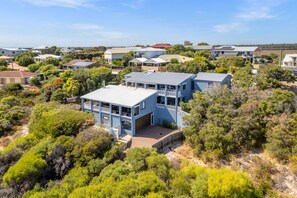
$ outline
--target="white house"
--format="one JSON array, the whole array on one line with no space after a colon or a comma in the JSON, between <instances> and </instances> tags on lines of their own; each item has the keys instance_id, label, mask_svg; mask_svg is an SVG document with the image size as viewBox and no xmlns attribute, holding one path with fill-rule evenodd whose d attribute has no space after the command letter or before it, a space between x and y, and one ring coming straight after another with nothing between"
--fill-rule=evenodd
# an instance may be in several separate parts
<instances>
[{"instance_id":1,"label":"white house","mask_svg":"<svg viewBox=\"0 0 297 198\"><path fill-rule=\"evenodd\" d=\"M104 58L107 63L111 64L113 60L121 60L125 54L131 51L129 48L113 48L111 49L107 49L104 53Z\"/></svg>"},{"instance_id":2,"label":"white house","mask_svg":"<svg viewBox=\"0 0 297 198\"><path fill-rule=\"evenodd\" d=\"M41 55L34 57L34 60L37 62L43 61L47 59L49 57L55 58L61 60L62 58L62 56L60 56L49 54L45 54Z\"/></svg>"},{"instance_id":3,"label":"white house","mask_svg":"<svg viewBox=\"0 0 297 198\"><path fill-rule=\"evenodd\" d=\"M290 67L297 67L297 54L286 54L286 55L282 62L282 66L287 67L285 66Z\"/></svg>"},{"instance_id":4,"label":"white house","mask_svg":"<svg viewBox=\"0 0 297 198\"><path fill-rule=\"evenodd\" d=\"M136 47L129 47L125 48L117 48L107 49L104 54L104 57L107 62L111 64L113 60L121 60L125 54L132 51L133 53L134 51L135 58L145 58L147 59L156 58L162 55L164 55L166 54L166 50L162 49L159 49L150 47L146 48Z\"/></svg>"},{"instance_id":5,"label":"white house","mask_svg":"<svg viewBox=\"0 0 297 198\"><path fill-rule=\"evenodd\" d=\"M42 52L43 51L48 49L51 47L42 45L40 46L39 46L32 48L32 52L34 53L38 53L41 54Z\"/></svg>"},{"instance_id":6,"label":"white house","mask_svg":"<svg viewBox=\"0 0 297 198\"><path fill-rule=\"evenodd\" d=\"M24 53L29 51L27 49L15 48L0 48L0 54L7 56L14 57L18 55L19 54Z\"/></svg>"},{"instance_id":7,"label":"white house","mask_svg":"<svg viewBox=\"0 0 297 198\"><path fill-rule=\"evenodd\" d=\"M255 57L259 56L261 52L261 50L259 47L255 46L242 47L232 46L221 46L219 47L215 47L211 49L211 55L210 53L211 58L215 59L216 58L238 56L243 58L247 61L254 63L255 59Z\"/></svg>"}]
</instances>

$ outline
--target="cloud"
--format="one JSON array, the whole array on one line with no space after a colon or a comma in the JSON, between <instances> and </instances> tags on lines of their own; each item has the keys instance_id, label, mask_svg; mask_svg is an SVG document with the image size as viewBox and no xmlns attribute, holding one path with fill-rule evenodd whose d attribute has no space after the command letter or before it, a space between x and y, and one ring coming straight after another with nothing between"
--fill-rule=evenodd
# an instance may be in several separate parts
<instances>
[{"instance_id":1,"label":"cloud","mask_svg":"<svg viewBox=\"0 0 297 198\"><path fill-rule=\"evenodd\" d=\"M142 7L143 7L143 6L146 2L148 0L132 0L134 1L130 1L129 3L125 3L122 5L129 7L133 9L138 9Z\"/></svg>"},{"instance_id":2,"label":"cloud","mask_svg":"<svg viewBox=\"0 0 297 198\"><path fill-rule=\"evenodd\" d=\"M102 29L102 27L96 24L82 23L79 23L75 24L67 26L69 29L78 30L97 30Z\"/></svg>"},{"instance_id":3,"label":"cloud","mask_svg":"<svg viewBox=\"0 0 297 198\"><path fill-rule=\"evenodd\" d=\"M274 18L278 15L272 15L271 12L272 12L271 7L268 7L264 6L264 7L249 9L251 10L247 10L238 14L237 17L242 19L249 20L253 20L270 19Z\"/></svg>"},{"instance_id":4,"label":"cloud","mask_svg":"<svg viewBox=\"0 0 297 198\"><path fill-rule=\"evenodd\" d=\"M56 6L60 7L77 8L86 7L90 7L93 5L90 2L90 0L23 0L26 2L36 6L45 7Z\"/></svg>"},{"instance_id":5,"label":"cloud","mask_svg":"<svg viewBox=\"0 0 297 198\"><path fill-rule=\"evenodd\" d=\"M245 32L249 30L249 28L240 23L233 22L235 23L225 24L220 24L216 25L213 27L214 31L218 32L219 33L227 33L234 32L238 33L241 32Z\"/></svg>"}]
</instances>

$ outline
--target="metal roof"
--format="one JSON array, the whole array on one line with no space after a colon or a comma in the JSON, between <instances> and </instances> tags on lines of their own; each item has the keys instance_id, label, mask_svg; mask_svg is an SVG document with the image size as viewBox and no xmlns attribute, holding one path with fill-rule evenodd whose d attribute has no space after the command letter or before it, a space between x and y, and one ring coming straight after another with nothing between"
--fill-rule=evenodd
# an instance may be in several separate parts
<instances>
[{"instance_id":1,"label":"metal roof","mask_svg":"<svg viewBox=\"0 0 297 198\"><path fill-rule=\"evenodd\" d=\"M198 73L195 79L195 80L200 81L206 81L217 82L221 82L230 75L228 74L211 73L209 73L201 72L199 73Z\"/></svg>"},{"instance_id":2,"label":"metal roof","mask_svg":"<svg viewBox=\"0 0 297 198\"><path fill-rule=\"evenodd\" d=\"M197 46L193 46L191 47L195 50L210 50L214 47L211 45L198 45Z\"/></svg>"},{"instance_id":3,"label":"metal roof","mask_svg":"<svg viewBox=\"0 0 297 198\"><path fill-rule=\"evenodd\" d=\"M149 59L143 58L134 58L136 59L132 59L132 60L128 62L135 63L143 63Z\"/></svg>"},{"instance_id":4,"label":"metal roof","mask_svg":"<svg viewBox=\"0 0 297 198\"><path fill-rule=\"evenodd\" d=\"M128 82L137 82L157 84L174 85L178 85L190 78L194 78L196 76L193 74L180 73L166 72L158 72L149 71L145 72L133 72L125 76L125 80Z\"/></svg>"},{"instance_id":5,"label":"metal roof","mask_svg":"<svg viewBox=\"0 0 297 198\"><path fill-rule=\"evenodd\" d=\"M94 62L77 62L69 66L72 67L86 67L90 66L94 64Z\"/></svg>"},{"instance_id":6,"label":"metal roof","mask_svg":"<svg viewBox=\"0 0 297 198\"><path fill-rule=\"evenodd\" d=\"M44 55L39 55L33 58L38 59L44 60L47 59L49 57L55 58L58 59L62 59L62 56L59 56L51 54L42 54Z\"/></svg>"},{"instance_id":7,"label":"metal roof","mask_svg":"<svg viewBox=\"0 0 297 198\"><path fill-rule=\"evenodd\" d=\"M80 98L91 100L103 102L128 107L133 107L147 98L157 93L157 91L147 89L130 87L109 85L103 88L102 88L90 93L83 96Z\"/></svg>"},{"instance_id":8,"label":"metal roof","mask_svg":"<svg viewBox=\"0 0 297 198\"><path fill-rule=\"evenodd\" d=\"M168 63L168 61L166 61L160 58L152 58L147 60L143 63L157 64Z\"/></svg>"},{"instance_id":9,"label":"metal roof","mask_svg":"<svg viewBox=\"0 0 297 198\"><path fill-rule=\"evenodd\" d=\"M111 48L113 49L108 49L104 52L106 53L119 54L123 54L127 53L131 51L131 49L127 48Z\"/></svg>"}]
</instances>

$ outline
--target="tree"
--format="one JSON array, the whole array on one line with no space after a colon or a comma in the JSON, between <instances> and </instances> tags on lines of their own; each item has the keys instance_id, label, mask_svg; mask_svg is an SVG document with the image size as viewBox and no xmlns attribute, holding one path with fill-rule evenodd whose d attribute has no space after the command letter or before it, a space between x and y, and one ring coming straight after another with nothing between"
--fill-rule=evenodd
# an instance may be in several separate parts
<instances>
[{"instance_id":1,"label":"tree","mask_svg":"<svg viewBox=\"0 0 297 198\"><path fill-rule=\"evenodd\" d=\"M56 90L52 93L50 100L50 101L54 101L65 104L66 102L67 104L68 93L60 88Z\"/></svg>"},{"instance_id":2,"label":"tree","mask_svg":"<svg viewBox=\"0 0 297 198\"><path fill-rule=\"evenodd\" d=\"M4 90L8 92L18 92L24 89L20 83L12 83L8 84L4 86Z\"/></svg>"},{"instance_id":3,"label":"tree","mask_svg":"<svg viewBox=\"0 0 297 198\"><path fill-rule=\"evenodd\" d=\"M197 44L198 46L209 45L209 44L205 42L201 42Z\"/></svg>"},{"instance_id":4,"label":"tree","mask_svg":"<svg viewBox=\"0 0 297 198\"><path fill-rule=\"evenodd\" d=\"M133 53L132 51L127 53L123 56L122 60L122 64L125 66L128 66L129 65L129 61L133 59L134 59L134 51Z\"/></svg>"},{"instance_id":5,"label":"tree","mask_svg":"<svg viewBox=\"0 0 297 198\"><path fill-rule=\"evenodd\" d=\"M35 72L39 69L41 65L39 63L36 63L28 65L28 70L31 72Z\"/></svg>"},{"instance_id":6,"label":"tree","mask_svg":"<svg viewBox=\"0 0 297 198\"><path fill-rule=\"evenodd\" d=\"M51 57L47 57L45 61L44 62L45 65L50 65L59 66L59 64L60 60L56 58Z\"/></svg>"},{"instance_id":7,"label":"tree","mask_svg":"<svg viewBox=\"0 0 297 198\"><path fill-rule=\"evenodd\" d=\"M40 79L38 77L34 76L35 77L30 78L30 84L36 86L40 86L41 84Z\"/></svg>"},{"instance_id":8,"label":"tree","mask_svg":"<svg viewBox=\"0 0 297 198\"><path fill-rule=\"evenodd\" d=\"M184 45L187 46L192 46L194 44L192 42L188 41L184 41Z\"/></svg>"},{"instance_id":9,"label":"tree","mask_svg":"<svg viewBox=\"0 0 297 198\"><path fill-rule=\"evenodd\" d=\"M204 57L208 59L210 56L210 51L206 50L200 50L196 52L194 56L195 57L200 57L198 56L203 57Z\"/></svg>"},{"instance_id":10,"label":"tree","mask_svg":"<svg viewBox=\"0 0 297 198\"><path fill-rule=\"evenodd\" d=\"M238 68L245 67L245 62L242 57L223 57L221 58L217 60L216 60L215 64L217 68L221 68L222 67L228 69L228 70L230 73L234 73Z\"/></svg>"},{"instance_id":11,"label":"tree","mask_svg":"<svg viewBox=\"0 0 297 198\"><path fill-rule=\"evenodd\" d=\"M0 59L0 66L5 66L6 68L8 64L6 60L4 59Z\"/></svg>"},{"instance_id":12,"label":"tree","mask_svg":"<svg viewBox=\"0 0 297 198\"><path fill-rule=\"evenodd\" d=\"M279 88L281 85L281 81L292 82L296 81L295 77L292 72L288 70L275 65L276 66L265 66L259 69L261 70L258 71L258 75L256 79L257 86L262 89L273 88Z\"/></svg>"},{"instance_id":13,"label":"tree","mask_svg":"<svg viewBox=\"0 0 297 198\"><path fill-rule=\"evenodd\" d=\"M80 84L79 84L78 80L74 80L73 78L68 78L68 79L64 85L63 86L63 90L67 92L69 95L73 97L73 96L77 96L79 92L79 88Z\"/></svg>"},{"instance_id":14,"label":"tree","mask_svg":"<svg viewBox=\"0 0 297 198\"><path fill-rule=\"evenodd\" d=\"M24 53L17 55L16 60L16 61L19 65L27 67L29 65L34 63L34 61L33 54L28 52L29 53Z\"/></svg>"}]
</instances>

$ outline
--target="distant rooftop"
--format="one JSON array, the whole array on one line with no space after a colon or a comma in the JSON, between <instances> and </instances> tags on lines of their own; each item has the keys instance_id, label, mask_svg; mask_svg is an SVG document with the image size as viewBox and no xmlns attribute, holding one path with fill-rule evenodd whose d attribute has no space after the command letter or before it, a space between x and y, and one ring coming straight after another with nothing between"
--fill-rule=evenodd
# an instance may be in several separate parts
<instances>
[{"instance_id":1,"label":"distant rooftop","mask_svg":"<svg viewBox=\"0 0 297 198\"><path fill-rule=\"evenodd\" d=\"M231 50L229 51L243 52L247 51L248 52L253 52L259 49L259 47L255 46L240 47L234 46L218 46L220 47L215 47L215 50L224 50L226 51Z\"/></svg>"},{"instance_id":2,"label":"distant rooftop","mask_svg":"<svg viewBox=\"0 0 297 198\"><path fill-rule=\"evenodd\" d=\"M127 53L131 51L129 48L110 48L112 49L107 49L106 52L109 52L115 54L123 54Z\"/></svg>"},{"instance_id":3,"label":"distant rooftop","mask_svg":"<svg viewBox=\"0 0 297 198\"><path fill-rule=\"evenodd\" d=\"M150 47L154 48L167 48L171 47L171 45L167 43L158 43L160 44L156 44Z\"/></svg>"},{"instance_id":4,"label":"distant rooftop","mask_svg":"<svg viewBox=\"0 0 297 198\"><path fill-rule=\"evenodd\" d=\"M193 46L191 47L195 50L210 50L214 47L211 45L198 45L197 46Z\"/></svg>"},{"instance_id":5,"label":"distant rooftop","mask_svg":"<svg viewBox=\"0 0 297 198\"><path fill-rule=\"evenodd\" d=\"M133 87L119 86L109 85L103 88L102 88L90 93L83 96L80 98L91 100L104 102L119 105L128 107L132 107L149 97L157 93L157 92L158 91L139 88L138 89Z\"/></svg>"},{"instance_id":6,"label":"distant rooftop","mask_svg":"<svg viewBox=\"0 0 297 198\"><path fill-rule=\"evenodd\" d=\"M42 54L44 55L39 55L33 58L38 59L44 60L49 57L60 59L63 57L61 56L59 56L51 54Z\"/></svg>"},{"instance_id":7,"label":"distant rooftop","mask_svg":"<svg viewBox=\"0 0 297 198\"><path fill-rule=\"evenodd\" d=\"M87 67L94 64L94 62L77 62L69 66L74 67L83 67L81 68Z\"/></svg>"},{"instance_id":8,"label":"distant rooftop","mask_svg":"<svg viewBox=\"0 0 297 198\"><path fill-rule=\"evenodd\" d=\"M180 73L166 72L158 72L149 71L145 72L134 72L130 73L125 76L125 80L128 82L139 82L157 84L175 85L179 85L180 84L189 78L193 78L196 76L193 74Z\"/></svg>"},{"instance_id":9,"label":"distant rooftop","mask_svg":"<svg viewBox=\"0 0 297 198\"><path fill-rule=\"evenodd\" d=\"M229 74L225 74L213 73L209 73L201 72L199 73L198 73L195 79L195 80L204 81L218 82L222 82L225 78L229 76Z\"/></svg>"},{"instance_id":10,"label":"distant rooftop","mask_svg":"<svg viewBox=\"0 0 297 198\"><path fill-rule=\"evenodd\" d=\"M32 77L36 74L30 72L18 71L4 71L0 72L0 77L5 78L14 78L12 77L21 78L25 78Z\"/></svg>"}]
</instances>

